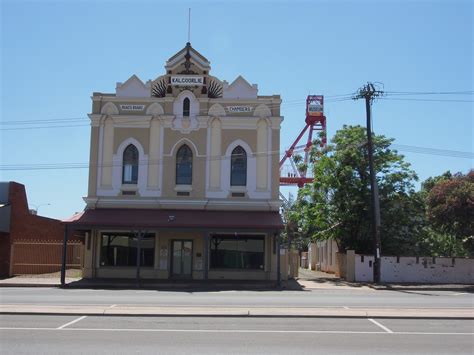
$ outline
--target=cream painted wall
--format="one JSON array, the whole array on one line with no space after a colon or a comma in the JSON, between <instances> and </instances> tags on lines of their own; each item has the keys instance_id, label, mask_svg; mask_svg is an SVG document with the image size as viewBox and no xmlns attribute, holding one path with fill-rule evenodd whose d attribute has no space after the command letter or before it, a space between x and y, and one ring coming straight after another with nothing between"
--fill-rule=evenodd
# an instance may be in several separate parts
<instances>
[{"instance_id":1,"label":"cream painted wall","mask_svg":"<svg viewBox=\"0 0 474 355\"><path fill-rule=\"evenodd\" d=\"M110 188L112 187L112 161L113 153L114 131L113 122L110 117L106 119L103 128L102 160L101 163L102 170L101 183L101 187Z\"/></svg>"},{"instance_id":2,"label":"cream painted wall","mask_svg":"<svg viewBox=\"0 0 474 355\"><path fill-rule=\"evenodd\" d=\"M113 148L114 154L117 153L118 148L126 139L131 138L136 139L140 143L143 148L145 154L149 154L149 133L150 135L149 129L145 128L115 128Z\"/></svg>"},{"instance_id":3,"label":"cream painted wall","mask_svg":"<svg viewBox=\"0 0 474 355\"><path fill-rule=\"evenodd\" d=\"M189 197L178 196L180 200L203 199L205 195L206 165L206 130L202 129L198 131L193 131L186 135L183 135L177 131L165 128L164 133L163 162L163 174L162 181L163 185L162 196L165 198L177 198L177 190L180 188L175 185L176 177L176 154L178 150L183 144L187 144L193 153L193 163L192 184Z\"/></svg>"},{"instance_id":4,"label":"cream painted wall","mask_svg":"<svg viewBox=\"0 0 474 355\"><path fill-rule=\"evenodd\" d=\"M160 151L160 122L157 117L152 119L150 123L149 137L150 147L148 167L148 178L147 182L150 189L159 189L159 170L161 152Z\"/></svg>"},{"instance_id":5,"label":"cream painted wall","mask_svg":"<svg viewBox=\"0 0 474 355\"><path fill-rule=\"evenodd\" d=\"M236 140L239 139L245 142L250 146L252 152L257 152L257 137L256 130L236 129L223 129L222 132L222 136L221 140L222 146L222 151L225 151L230 144Z\"/></svg>"},{"instance_id":6,"label":"cream painted wall","mask_svg":"<svg viewBox=\"0 0 474 355\"><path fill-rule=\"evenodd\" d=\"M279 199L279 191L280 181L279 183L280 169L279 164L280 156L279 152L280 148L280 129L271 129L272 138L271 147L272 152L271 159L271 195L272 199L277 200Z\"/></svg>"},{"instance_id":7,"label":"cream painted wall","mask_svg":"<svg viewBox=\"0 0 474 355\"><path fill-rule=\"evenodd\" d=\"M279 205L279 180L278 153L268 154L279 150L279 117L259 118L268 115L279 114L279 108L275 109L281 102L279 96L259 96L255 99L244 100L226 99L209 99L198 90L192 90L193 94L179 90L163 98L117 97L111 94L94 93L91 120L93 126L91 130L91 148L88 197L84 198L89 207L99 208L103 207L186 208L277 210ZM227 149L237 141L245 143L248 148L248 187L230 189L230 163L225 155ZM193 182L189 197L177 195L180 188L175 185L175 161L176 146L186 142L193 150ZM140 154L139 183L135 186L121 186L121 160L119 147L129 140L137 141L142 150ZM194 95L191 110L196 117L192 127L184 131L179 117L173 114L181 110L183 95ZM247 105L251 107L250 117L243 113L229 114L225 108L234 105ZM142 111L125 111L120 108L122 104L145 105ZM231 192L245 191L245 197L231 197ZM122 190L133 190L137 192L136 196L123 195ZM213 117L205 116L206 111L211 107ZM154 203L150 198L159 198Z\"/></svg>"},{"instance_id":8,"label":"cream painted wall","mask_svg":"<svg viewBox=\"0 0 474 355\"><path fill-rule=\"evenodd\" d=\"M265 119L259 119L257 126L257 148L256 152L257 158L257 185L256 183L257 190L267 190L268 170L269 151L268 150L268 127L267 123Z\"/></svg>"},{"instance_id":9,"label":"cream painted wall","mask_svg":"<svg viewBox=\"0 0 474 355\"><path fill-rule=\"evenodd\" d=\"M220 172L221 168L221 160L220 158L222 154L221 131L221 124L220 119L216 118L212 120L210 132L210 142L209 173L210 177L209 182L209 188L212 190L221 190L221 176Z\"/></svg>"},{"instance_id":10,"label":"cream painted wall","mask_svg":"<svg viewBox=\"0 0 474 355\"><path fill-rule=\"evenodd\" d=\"M88 187L88 196L95 197L97 193L97 182L98 166L99 132L99 127L91 127L90 148L89 180Z\"/></svg>"}]
</instances>

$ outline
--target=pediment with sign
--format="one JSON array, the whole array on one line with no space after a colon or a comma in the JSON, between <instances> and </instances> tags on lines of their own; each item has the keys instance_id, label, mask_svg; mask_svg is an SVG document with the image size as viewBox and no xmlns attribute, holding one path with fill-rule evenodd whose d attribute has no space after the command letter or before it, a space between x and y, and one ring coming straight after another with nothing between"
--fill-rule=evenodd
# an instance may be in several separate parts
<instances>
[{"instance_id":1,"label":"pediment with sign","mask_svg":"<svg viewBox=\"0 0 474 355\"><path fill-rule=\"evenodd\" d=\"M174 55L167 61L165 66L166 74L155 79L152 84L152 97L162 97L171 96L175 97L185 90L191 91L197 97L221 98L223 94L223 82L208 74L211 68L210 63L207 59L191 46L192 45L188 42L185 47Z\"/></svg>"},{"instance_id":2,"label":"pediment with sign","mask_svg":"<svg viewBox=\"0 0 474 355\"><path fill-rule=\"evenodd\" d=\"M258 86L250 83L240 75L233 81L230 84L226 81L222 81L215 77L209 74L211 67L209 60L192 47L188 42L185 47L180 50L166 61L165 67L166 73L157 78L144 84L139 78L134 75L123 83L117 83L116 92L116 97L154 97L158 98L171 97L177 97L182 91L191 91L196 98L208 98L213 99L220 98L240 100L253 100L258 98Z\"/></svg>"}]
</instances>

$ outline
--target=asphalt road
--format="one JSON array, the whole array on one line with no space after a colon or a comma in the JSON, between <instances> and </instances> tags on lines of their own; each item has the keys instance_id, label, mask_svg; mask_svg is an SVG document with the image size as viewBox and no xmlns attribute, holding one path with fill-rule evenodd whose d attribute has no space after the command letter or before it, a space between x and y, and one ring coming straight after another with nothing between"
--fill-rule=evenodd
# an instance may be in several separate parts
<instances>
[{"instance_id":1,"label":"asphalt road","mask_svg":"<svg viewBox=\"0 0 474 355\"><path fill-rule=\"evenodd\" d=\"M192 306L267 307L352 307L425 308L474 308L474 294L463 291L419 291L415 290L405 291L362 289L321 289L309 291L233 291L201 292L138 290L102 290L80 289L36 288L13 288L5 287L0 289L0 304L66 305L132 305L175 306L179 307Z\"/></svg>"},{"instance_id":2,"label":"asphalt road","mask_svg":"<svg viewBox=\"0 0 474 355\"><path fill-rule=\"evenodd\" d=\"M28 354L139 353L208 354L212 353L239 354L243 353L306 354L328 353L335 354L414 354L472 354L474 350L474 320L360 319L343 319L248 318L130 317L112 317L0 315L0 353Z\"/></svg>"}]
</instances>

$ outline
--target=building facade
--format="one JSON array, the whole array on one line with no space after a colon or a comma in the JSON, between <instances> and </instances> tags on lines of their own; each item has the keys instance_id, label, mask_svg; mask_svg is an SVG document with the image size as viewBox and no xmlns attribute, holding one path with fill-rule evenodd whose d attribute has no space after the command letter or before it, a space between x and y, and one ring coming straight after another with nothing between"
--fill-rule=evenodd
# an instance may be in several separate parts
<instances>
[{"instance_id":1,"label":"building facade","mask_svg":"<svg viewBox=\"0 0 474 355\"><path fill-rule=\"evenodd\" d=\"M0 182L0 277L7 277L19 274L35 274L55 272L59 271L61 263L61 243L63 239L64 229L59 220L49 218L36 215L36 210L29 210L25 186L16 182Z\"/></svg>"},{"instance_id":2,"label":"building facade","mask_svg":"<svg viewBox=\"0 0 474 355\"><path fill-rule=\"evenodd\" d=\"M67 227L86 232L85 264L84 277L137 277L163 279L173 278L277 280L277 237L282 226L279 210L279 155L281 115L279 95L259 96L257 85L248 83L241 75L230 84L210 75L210 62L188 43L166 62L164 75L144 83L134 75L122 83L117 83L115 93L93 93L92 102L89 184L85 211L66 222Z\"/></svg>"}]
</instances>

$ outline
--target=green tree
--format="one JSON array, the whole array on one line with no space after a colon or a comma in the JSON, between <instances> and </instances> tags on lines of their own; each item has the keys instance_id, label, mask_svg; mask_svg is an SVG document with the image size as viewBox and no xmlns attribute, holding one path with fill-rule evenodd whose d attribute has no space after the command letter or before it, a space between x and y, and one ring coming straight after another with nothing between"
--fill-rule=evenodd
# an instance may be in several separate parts
<instances>
[{"instance_id":1,"label":"green tree","mask_svg":"<svg viewBox=\"0 0 474 355\"><path fill-rule=\"evenodd\" d=\"M426 198L428 222L436 232L455 237L457 239L462 242L467 251L472 254L474 253L474 169L467 174L458 173L454 175L444 175L445 178L436 180L429 188Z\"/></svg>"},{"instance_id":2,"label":"green tree","mask_svg":"<svg viewBox=\"0 0 474 355\"><path fill-rule=\"evenodd\" d=\"M301 219L300 223L306 233L316 239L335 238L340 250L354 249L360 253L371 253L373 248L371 227L370 177L368 167L367 140L365 127L357 126L345 126L337 132L325 151L316 150L312 152L311 158L318 163L314 165L314 183L300 191L297 204ZM422 200L415 194L413 182L418 178L403 157L389 147L393 140L381 135L373 135L374 163L377 179L381 211L381 223L382 251L386 254L399 254L416 253L416 239L423 216Z\"/></svg>"},{"instance_id":3,"label":"green tree","mask_svg":"<svg viewBox=\"0 0 474 355\"><path fill-rule=\"evenodd\" d=\"M290 192L288 200L284 202L281 209L281 213L283 221L285 227L281 236L284 244L292 242L291 243L292 246L301 251L307 251L308 247L310 241L306 233L303 232L300 226L300 218L298 201L295 201L293 196Z\"/></svg>"}]
</instances>

